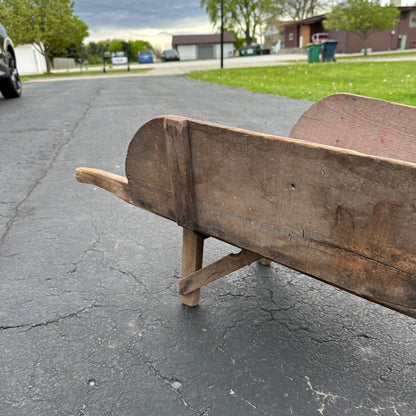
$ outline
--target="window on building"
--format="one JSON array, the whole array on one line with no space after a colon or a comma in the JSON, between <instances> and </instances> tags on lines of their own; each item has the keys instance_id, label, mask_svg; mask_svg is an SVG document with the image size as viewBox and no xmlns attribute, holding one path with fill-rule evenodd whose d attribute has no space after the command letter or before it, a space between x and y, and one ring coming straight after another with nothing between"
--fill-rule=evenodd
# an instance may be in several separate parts
<instances>
[{"instance_id":1,"label":"window on building","mask_svg":"<svg viewBox=\"0 0 416 416\"><path fill-rule=\"evenodd\" d=\"M294 34L293 33L289 33L289 39L290 41L294 40Z\"/></svg>"},{"instance_id":2,"label":"window on building","mask_svg":"<svg viewBox=\"0 0 416 416\"><path fill-rule=\"evenodd\" d=\"M416 28L416 11L412 11L410 14L409 23L409 27L412 28Z\"/></svg>"}]
</instances>

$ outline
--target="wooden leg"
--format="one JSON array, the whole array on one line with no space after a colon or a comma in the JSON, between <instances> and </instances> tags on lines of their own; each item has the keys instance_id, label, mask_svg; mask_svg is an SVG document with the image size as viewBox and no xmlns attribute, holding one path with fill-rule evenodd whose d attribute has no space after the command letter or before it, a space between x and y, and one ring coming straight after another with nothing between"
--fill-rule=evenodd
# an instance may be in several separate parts
<instances>
[{"instance_id":1,"label":"wooden leg","mask_svg":"<svg viewBox=\"0 0 416 416\"><path fill-rule=\"evenodd\" d=\"M187 229L183 228L183 236L182 259L182 279L186 278L190 274L202 268L204 240L195 233ZM181 295L181 302L188 306L198 306L200 294L200 289L197 289L186 295Z\"/></svg>"},{"instance_id":2,"label":"wooden leg","mask_svg":"<svg viewBox=\"0 0 416 416\"><path fill-rule=\"evenodd\" d=\"M258 260L258 264L259 263L263 266L270 266L270 265L272 262L273 261L265 258L261 258L263 259Z\"/></svg>"}]
</instances>

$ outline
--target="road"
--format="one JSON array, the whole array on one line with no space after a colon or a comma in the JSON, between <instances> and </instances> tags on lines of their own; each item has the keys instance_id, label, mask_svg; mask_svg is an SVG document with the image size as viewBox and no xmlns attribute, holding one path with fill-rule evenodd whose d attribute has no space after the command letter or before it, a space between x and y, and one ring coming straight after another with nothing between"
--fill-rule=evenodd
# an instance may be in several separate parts
<instances>
[{"instance_id":1,"label":"road","mask_svg":"<svg viewBox=\"0 0 416 416\"><path fill-rule=\"evenodd\" d=\"M179 61L165 62L156 62L149 64L137 64L139 63L130 64L130 68L135 68L148 69L149 71L142 74L147 76L166 75L173 75L186 74L192 71L201 70L220 69L220 59L206 59L204 60ZM285 65L294 61L307 62L307 55L299 53L295 54L277 54L256 56L238 57L228 58L223 60L223 68L255 67L281 65ZM113 69L127 69L127 65L122 66L112 66ZM68 72L68 69L59 69L52 72L63 73ZM73 72L80 72L79 67L69 70ZM111 69L106 65L107 74L111 74ZM88 68L84 74L88 76Z\"/></svg>"},{"instance_id":2,"label":"road","mask_svg":"<svg viewBox=\"0 0 416 416\"><path fill-rule=\"evenodd\" d=\"M140 68L149 70L139 73L135 73L134 76L152 76L180 75L188 74L190 71L220 69L220 59L208 59L202 60L171 62L157 62L150 64L131 64L129 68L133 69ZM287 65L295 62L306 63L308 59L307 54L297 53L290 54L275 54L267 55L229 58L223 60L223 65L225 69L233 68ZM385 52L369 54L365 61L399 61L416 60L416 55L401 55L399 50L396 57L393 52L390 56L383 56ZM130 77L134 75L127 72L127 66L119 66L112 69L125 69L126 73L120 73L114 74L108 66L105 74L99 75L102 77L111 77L115 76L120 77ZM337 54L337 58L340 57L347 58L351 61L357 61L364 62L363 54ZM80 72L79 68L71 69L60 69L52 71L57 73L74 72ZM84 73L83 78L89 79L94 77L94 75L88 75L88 66L87 69L83 68ZM33 80L33 82L49 82L49 79L38 78ZM68 80L72 77L66 77L62 76L59 80Z\"/></svg>"},{"instance_id":3,"label":"road","mask_svg":"<svg viewBox=\"0 0 416 416\"><path fill-rule=\"evenodd\" d=\"M0 291L0 415L15 416L170 416L174 415L373 416L414 416L416 412L416 320L339 290L276 264L266 267L254 264L203 288L199 308L182 307L177 292L181 266L181 231L176 224L123 202L103 190L76 182L73 172L77 166L97 167L122 175L128 143L140 125L156 115L175 114L268 133L287 136L298 117L310 106L310 102L254 93L191 80L179 75L63 81L25 84L22 98L8 101L0 99ZM236 249L210 238L206 242L206 265Z\"/></svg>"}]
</instances>

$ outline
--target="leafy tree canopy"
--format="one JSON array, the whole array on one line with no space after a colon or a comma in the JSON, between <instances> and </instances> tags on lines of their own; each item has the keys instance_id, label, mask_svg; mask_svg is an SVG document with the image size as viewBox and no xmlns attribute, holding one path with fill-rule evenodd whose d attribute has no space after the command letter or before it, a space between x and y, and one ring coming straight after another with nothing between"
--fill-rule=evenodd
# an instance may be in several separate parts
<instances>
[{"instance_id":1,"label":"leafy tree canopy","mask_svg":"<svg viewBox=\"0 0 416 416\"><path fill-rule=\"evenodd\" d=\"M322 22L325 29L345 30L357 34L363 40L364 46L364 54L367 55L367 41L369 36L376 31L382 31L394 27L398 21L399 15L399 11L394 5L390 4L385 6L381 5L380 0L348 0L348 2L339 4L333 7L330 13L326 14L326 19Z\"/></svg>"},{"instance_id":2,"label":"leafy tree canopy","mask_svg":"<svg viewBox=\"0 0 416 416\"><path fill-rule=\"evenodd\" d=\"M156 52L154 47L152 46L150 42L142 40L129 40L129 41L118 39L114 39L112 40L109 39L96 42L91 42L86 45L86 50L88 57L88 61L91 63L101 63L104 52L109 51L109 52L124 51L128 57L130 61L135 61L137 58L138 51L143 50L152 50Z\"/></svg>"},{"instance_id":3,"label":"leafy tree canopy","mask_svg":"<svg viewBox=\"0 0 416 416\"><path fill-rule=\"evenodd\" d=\"M275 0L223 0L224 8L224 27L231 31L239 33L243 33L247 44L251 44L255 37L256 31L259 28L271 18L275 16L280 8L280 2ZM200 0L201 7L204 7L210 19L214 26L219 28L221 24L221 0Z\"/></svg>"},{"instance_id":4,"label":"leafy tree canopy","mask_svg":"<svg viewBox=\"0 0 416 416\"><path fill-rule=\"evenodd\" d=\"M8 31L11 37L16 45L29 43L35 45L41 53L45 56L47 65L47 71L50 72L51 66L51 56L73 44L80 43L88 34L88 26L81 20L73 14L74 8L74 2L67 0L0 0L0 19Z\"/></svg>"},{"instance_id":5,"label":"leafy tree canopy","mask_svg":"<svg viewBox=\"0 0 416 416\"><path fill-rule=\"evenodd\" d=\"M147 41L140 40L136 40L131 42L131 55L133 58L137 58L138 52L142 50L154 50L154 49L151 44Z\"/></svg>"},{"instance_id":6,"label":"leafy tree canopy","mask_svg":"<svg viewBox=\"0 0 416 416\"><path fill-rule=\"evenodd\" d=\"M123 41L116 39L112 39L109 44L108 51L111 53L119 51L123 51L122 42Z\"/></svg>"}]
</instances>

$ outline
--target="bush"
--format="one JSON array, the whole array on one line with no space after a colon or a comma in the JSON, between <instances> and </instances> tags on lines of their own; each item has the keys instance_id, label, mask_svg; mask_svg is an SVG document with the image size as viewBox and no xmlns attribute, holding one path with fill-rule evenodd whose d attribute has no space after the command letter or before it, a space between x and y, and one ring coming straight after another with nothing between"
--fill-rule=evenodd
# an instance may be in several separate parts
<instances>
[{"instance_id":1,"label":"bush","mask_svg":"<svg viewBox=\"0 0 416 416\"><path fill-rule=\"evenodd\" d=\"M92 65L101 64L103 63L103 59L101 57L94 55L89 54L87 59L89 64Z\"/></svg>"}]
</instances>

